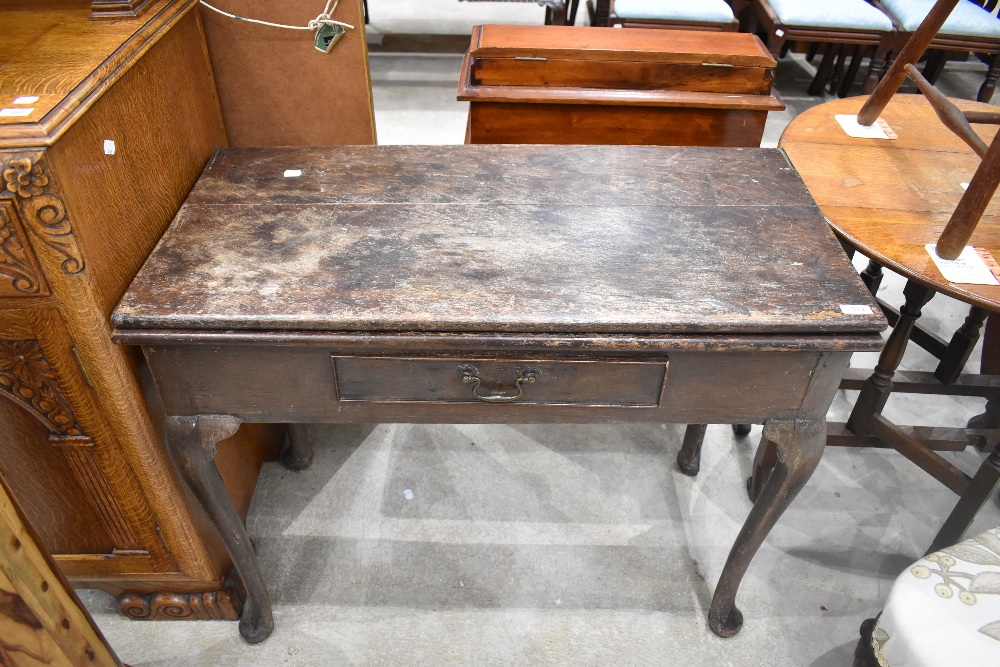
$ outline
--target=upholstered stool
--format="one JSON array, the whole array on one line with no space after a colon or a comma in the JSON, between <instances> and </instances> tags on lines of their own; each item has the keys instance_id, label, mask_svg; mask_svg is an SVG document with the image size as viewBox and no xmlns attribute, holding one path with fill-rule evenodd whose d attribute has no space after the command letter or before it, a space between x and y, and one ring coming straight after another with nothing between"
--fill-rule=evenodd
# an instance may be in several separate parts
<instances>
[{"instance_id":1,"label":"upholstered stool","mask_svg":"<svg viewBox=\"0 0 1000 667\"><path fill-rule=\"evenodd\" d=\"M740 27L729 4L724 0L612 0L609 25L631 26L648 28L659 27L675 29L689 29L735 31Z\"/></svg>"},{"instance_id":2,"label":"upholstered stool","mask_svg":"<svg viewBox=\"0 0 1000 667\"><path fill-rule=\"evenodd\" d=\"M931 554L916 562L899 576L892 586L883 612L873 627L869 621L862 628L862 640L855 658L855 665L877 664L886 667L904 666L909 667L991 666L1000 665L1000 526L973 538Z\"/></svg>"},{"instance_id":3,"label":"upholstered stool","mask_svg":"<svg viewBox=\"0 0 1000 667\"><path fill-rule=\"evenodd\" d=\"M871 93L885 69L887 54L893 43L895 34L892 22L885 14L863 0L840 0L825 2L814 0L733 0L733 8L742 21L747 21L747 31L755 32L754 20L767 34L769 48L776 57L780 56L785 44L794 41L874 47L869 74L865 81L864 92ZM832 49L824 59L809 94L817 94L829 78L833 67ZM860 64L860 57L854 57L845 80L852 81Z\"/></svg>"},{"instance_id":4,"label":"upholstered stool","mask_svg":"<svg viewBox=\"0 0 1000 667\"><path fill-rule=\"evenodd\" d=\"M1000 51L1000 21L983 8L968 0L960 0L928 48L946 51L970 51L987 55L989 65L985 80L977 96L979 102L989 102L994 92L1000 73L1000 60L997 56ZM934 0L876 0L875 4L892 17L897 27L897 41L894 50L900 50L934 5ZM932 83L937 79L944 64L944 57L929 59L923 75Z\"/></svg>"}]
</instances>

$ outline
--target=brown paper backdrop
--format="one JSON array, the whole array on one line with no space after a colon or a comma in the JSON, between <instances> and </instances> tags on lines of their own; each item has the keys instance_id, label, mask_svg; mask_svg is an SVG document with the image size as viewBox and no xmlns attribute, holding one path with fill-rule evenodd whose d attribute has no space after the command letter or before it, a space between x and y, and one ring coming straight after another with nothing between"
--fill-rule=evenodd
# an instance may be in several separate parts
<instances>
[{"instance_id":1,"label":"brown paper backdrop","mask_svg":"<svg viewBox=\"0 0 1000 667\"><path fill-rule=\"evenodd\" d=\"M349 30L328 55L317 51L313 45L314 32L285 30L236 20L200 7L230 146L319 146L376 143L361 0L342 0L332 18L356 26ZM304 26L324 9L325 0L209 0L213 6L236 15L278 23Z\"/></svg>"}]
</instances>

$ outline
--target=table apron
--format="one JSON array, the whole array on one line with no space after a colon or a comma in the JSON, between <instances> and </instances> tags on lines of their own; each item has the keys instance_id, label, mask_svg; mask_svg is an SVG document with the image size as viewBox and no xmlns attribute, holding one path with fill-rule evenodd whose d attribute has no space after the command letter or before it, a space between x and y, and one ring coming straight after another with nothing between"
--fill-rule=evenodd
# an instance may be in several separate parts
<instances>
[{"instance_id":1,"label":"table apron","mask_svg":"<svg viewBox=\"0 0 1000 667\"><path fill-rule=\"evenodd\" d=\"M822 418L849 363L851 352L819 350L750 351L687 350L642 356L495 354L433 354L406 353L351 355L324 346L302 347L221 345L150 345L143 348L169 415L229 414L251 422L576 423L608 422L747 423L769 419ZM538 383L523 382L523 394L513 402L485 402L472 395L511 397L517 392L516 378L538 372ZM482 386L463 379L464 367L472 367L482 378Z\"/></svg>"}]
</instances>

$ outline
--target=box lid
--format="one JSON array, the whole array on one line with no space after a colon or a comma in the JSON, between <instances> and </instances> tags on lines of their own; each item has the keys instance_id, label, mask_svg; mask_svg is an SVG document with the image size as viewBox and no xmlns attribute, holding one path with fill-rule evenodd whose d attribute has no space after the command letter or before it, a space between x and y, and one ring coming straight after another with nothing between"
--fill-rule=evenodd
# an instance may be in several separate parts
<instances>
[{"instance_id":1,"label":"box lid","mask_svg":"<svg viewBox=\"0 0 1000 667\"><path fill-rule=\"evenodd\" d=\"M693 148L634 146L529 146L475 145L220 149L112 316L118 330L352 331L679 334L859 333L882 330L886 322L787 158L779 149Z\"/></svg>"},{"instance_id":2,"label":"box lid","mask_svg":"<svg viewBox=\"0 0 1000 667\"><path fill-rule=\"evenodd\" d=\"M584 61L626 61L672 63L708 63L738 66L771 68L776 66L775 60L757 37L746 33L632 28L624 29L597 27L512 25L489 24L475 27L469 53L474 58L545 58L576 59Z\"/></svg>"}]
</instances>

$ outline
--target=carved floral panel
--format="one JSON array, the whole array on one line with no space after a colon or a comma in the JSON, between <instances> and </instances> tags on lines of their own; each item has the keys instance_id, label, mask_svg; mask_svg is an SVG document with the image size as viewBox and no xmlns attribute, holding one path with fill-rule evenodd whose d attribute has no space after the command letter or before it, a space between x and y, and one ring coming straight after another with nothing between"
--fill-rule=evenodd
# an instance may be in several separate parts
<instances>
[{"instance_id":1,"label":"carved floral panel","mask_svg":"<svg viewBox=\"0 0 1000 667\"><path fill-rule=\"evenodd\" d=\"M30 412L44 424L54 436L85 436L53 370L50 366L37 340L0 340L0 393Z\"/></svg>"},{"instance_id":2,"label":"carved floral panel","mask_svg":"<svg viewBox=\"0 0 1000 667\"><path fill-rule=\"evenodd\" d=\"M0 200L0 297L11 296L43 296L49 293L43 277L29 246L25 242L24 231L17 216L17 211L12 200Z\"/></svg>"}]
</instances>

